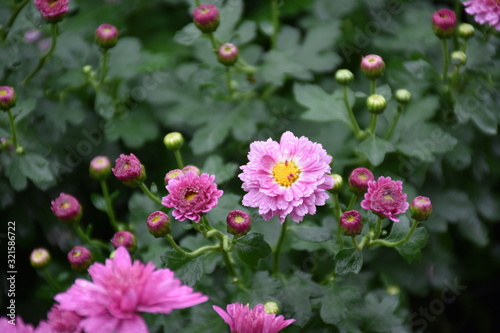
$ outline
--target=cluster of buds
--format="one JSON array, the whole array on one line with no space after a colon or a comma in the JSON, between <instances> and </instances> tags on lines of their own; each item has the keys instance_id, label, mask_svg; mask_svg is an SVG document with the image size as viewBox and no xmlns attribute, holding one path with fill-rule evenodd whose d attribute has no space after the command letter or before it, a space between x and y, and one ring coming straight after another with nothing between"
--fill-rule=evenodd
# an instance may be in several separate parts
<instances>
[{"instance_id":1,"label":"cluster of buds","mask_svg":"<svg viewBox=\"0 0 500 333\"><path fill-rule=\"evenodd\" d=\"M188 165L181 169L174 169L167 172L164 179L166 187L169 184L170 180L175 179L181 176L183 176L189 171L194 173L199 176L201 172L199 168L193 165Z\"/></svg>"}]
</instances>

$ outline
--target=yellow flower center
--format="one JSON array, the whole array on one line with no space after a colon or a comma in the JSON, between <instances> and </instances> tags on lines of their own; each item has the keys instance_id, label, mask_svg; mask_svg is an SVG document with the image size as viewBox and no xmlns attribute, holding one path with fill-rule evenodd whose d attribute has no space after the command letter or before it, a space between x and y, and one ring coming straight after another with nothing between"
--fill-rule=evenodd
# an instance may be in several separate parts
<instances>
[{"instance_id":1,"label":"yellow flower center","mask_svg":"<svg viewBox=\"0 0 500 333\"><path fill-rule=\"evenodd\" d=\"M362 173L358 175L358 179L363 180L367 180L368 178L368 176L366 174Z\"/></svg>"},{"instance_id":2,"label":"yellow flower center","mask_svg":"<svg viewBox=\"0 0 500 333\"><path fill-rule=\"evenodd\" d=\"M2 96L7 95L7 91L3 90L0 90L0 95Z\"/></svg>"},{"instance_id":3,"label":"yellow flower center","mask_svg":"<svg viewBox=\"0 0 500 333\"><path fill-rule=\"evenodd\" d=\"M238 215L234 217L234 222L239 223L243 223L245 221L244 217L243 217L239 215Z\"/></svg>"},{"instance_id":4,"label":"yellow flower center","mask_svg":"<svg viewBox=\"0 0 500 333\"><path fill-rule=\"evenodd\" d=\"M392 196L388 194L383 196L384 200L392 200L390 201L394 200Z\"/></svg>"},{"instance_id":5,"label":"yellow flower center","mask_svg":"<svg viewBox=\"0 0 500 333\"><path fill-rule=\"evenodd\" d=\"M292 185L299 177L301 171L294 162L288 161L283 162L285 163L280 163L274 166L272 173L274 178L279 185L288 187Z\"/></svg>"},{"instance_id":6,"label":"yellow flower center","mask_svg":"<svg viewBox=\"0 0 500 333\"><path fill-rule=\"evenodd\" d=\"M63 202L65 203L62 203L60 207L64 209L71 207L69 206L71 205L67 202Z\"/></svg>"},{"instance_id":7,"label":"yellow flower center","mask_svg":"<svg viewBox=\"0 0 500 333\"><path fill-rule=\"evenodd\" d=\"M185 195L185 199L188 201L190 201L195 198L198 193L197 193L193 191L187 191Z\"/></svg>"}]
</instances>

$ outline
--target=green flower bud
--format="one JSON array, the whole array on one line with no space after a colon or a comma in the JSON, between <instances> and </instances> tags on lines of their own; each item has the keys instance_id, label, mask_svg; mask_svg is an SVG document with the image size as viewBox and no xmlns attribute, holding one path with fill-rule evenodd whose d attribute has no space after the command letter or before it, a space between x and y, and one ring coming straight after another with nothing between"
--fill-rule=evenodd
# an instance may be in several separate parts
<instances>
[{"instance_id":1,"label":"green flower bud","mask_svg":"<svg viewBox=\"0 0 500 333\"><path fill-rule=\"evenodd\" d=\"M410 102L412 98L412 96L410 92L408 90L404 89L398 89L395 93L395 98L399 104L406 104Z\"/></svg>"},{"instance_id":2,"label":"green flower bud","mask_svg":"<svg viewBox=\"0 0 500 333\"><path fill-rule=\"evenodd\" d=\"M343 185L343 179L341 175L337 174L331 174L330 176L333 178L334 182L333 188L331 189L330 190L331 193L338 193L340 192Z\"/></svg>"},{"instance_id":3,"label":"green flower bud","mask_svg":"<svg viewBox=\"0 0 500 333\"><path fill-rule=\"evenodd\" d=\"M379 114L383 113L387 105L386 99L381 95L375 94L373 94L367 98L367 107L370 113Z\"/></svg>"},{"instance_id":4,"label":"green flower bud","mask_svg":"<svg viewBox=\"0 0 500 333\"><path fill-rule=\"evenodd\" d=\"M50 254L47 249L43 248L36 248L31 252L30 257L30 262L33 268L45 268L48 264L50 262L51 258Z\"/></svg>"},{"instance_id":5,"label":"green flower bud","mask_svg":"<svg viewBox=\"0 0 500 333\"><path fill-rule=\"evenodd\" d=\"M451 53L451 63L456 66L461 66L465 65L467 61L467 57L465 53L462 51L455 51Z\"/></svg>"},{"instance_id":6,"label":"green flower bud","mask_svg":"<svg viewBox=\"0 0 500 333\"><path fill-rule=\"evenodd\" d=\"M350 70L346 69L339 69L335 74L335 78L338 83L344 85L346 85L353 81L354 77L354 75Z\"/></svg>"},{"instance_id":7,"label":"green flower bud","mask_svg":"<svg viewBox=\"0 0 500 333\"><path fill-rule=\"evenodd\" d=\"M467 23L461 23L458 27L457 34L458 32L458 36L464 39L467 39L471 37L475 34L475 30L473 26L471 24Z\"/></svg>"},{"instance_id":8,"label":"green flower bud","mask_svg":"<svg viewBox=\"0 0 500 333\"><path fill-rule=\"evenodd\" d=\"M181 148L184 143L184 139L181 133L177 132L173 132L169 133L165 136L163 141L165 146L168 150L177 150Z\"/></svg>"},{"instance_id":9,"label":"green flower bud","mask_svg":"<svg viewBox=\"0 0 500 333\"><path fill-rule=\"evenodd\" d=\"M274 302L266 302L264 305L264 311L269 314L279 314L280 310L278 304Z\"/></svg>"}]
</instances>

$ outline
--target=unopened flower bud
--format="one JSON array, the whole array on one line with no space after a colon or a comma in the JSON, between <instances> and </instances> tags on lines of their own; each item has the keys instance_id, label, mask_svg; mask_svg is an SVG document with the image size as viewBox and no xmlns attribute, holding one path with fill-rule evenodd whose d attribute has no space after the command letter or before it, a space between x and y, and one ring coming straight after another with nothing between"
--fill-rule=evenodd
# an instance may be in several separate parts
<instances>
[{"instance_id":1,"label":"unopened flower bud","mask_svg":"<svg viewBox=\"0 0 500 333\"><path fill-rule=\"evenodd\" d=\"M227 43L220 46L217 52L218 61L222 64L226 66L232 66L237 61L239 52L238 48L233 44L229 43Z\"/></svg>"},{"instance_id":2,"label":"unopened flower bud","mask_svg":"<svg viewBox=\"0 0 500 333\"><path fill-rule=\"evenodd\" d=\"M367 98L367 107L370 113L379 114L383 113L386 108L387 104L386 100L382 95L375 94L371 95Z\"/></svg>"},{"instance_id":3,"label":"unopened flower bud","mask_svg":"<svg viewBox=\"0 0 500 333\"><path fill-rule=\"evenodd\" d=\"M49 23L55 23L61 21L65 15L68 10L68 4L69 0L34 0L35 5L39 10L45 20Z\"/></svg>"},{"instance_id":4,"label":"unopened flower bud","mask_svg":"<svg viewBox=\"0 0 500 333\"><path fill-rule=\"evenodd\" d=\"M156 211L149 215L147 219L147 226L150 233L152 235L156 238L162 238L166 236L166 235L170 233L170 220L167 214L161 211Z\"/></svg>"},{"instance_id":5,"label":"unopened flower bud","mask_svg":"<svg viewBox=\"0 0 500 333\"><path fill-rule=\"evenodd\" d=\"M112 170L113 174L124 184L131 187L135 187L140 185L146 178L145 168L140 162L138 158L133 154L128 155L122 154L115 160L115 166Z\"/></svg>"},{"instance_id":6,"label":"unopened flower bud","mask_svg":"<svg viewBox=\"0 0 500 333\"><path fill-rule=\"evenodd\" d=\"M167 186L170 180L184 175L184 172L180 169L175 169L166 173L164 180L165 180L165 186Z\"/></svg>"},{"instance_id":7,"label":"unopened flower bud","mask_svg":"<svg viewBox=\"0 0 500 333\"><path fill-rule=\"evenodd\" d=\"M274 314L278 315L280 312L280 311L279 307L277 303L273 302L269 301L271 302L266 302L264 305L264 311L269 314Z\"/></svg>"},{"instance_id":8,"label":"unopened flower bud","mask_svg":"<svg viewBox=\"0 0 500 333\"><path fill-rule=\"evenodd\" d=\"M47 249L43 248L36 248L31 252L30 257L30 261L31 265L35 268L45 268L48 264L50 262L51 258L50 254Z\"/></svg>"},{"instance_id":9,"label":"unopened flower bud","mask_svg":"<svg viewBox=\"0 0 500 333\"><path fill-rule=\"evenodd\" d=\"M332 193L338 193L340 192L343 185L343 179L341 175L337 174L333 174L329 175L333 178L334 183L333 188L329 190Z\"/></svg>"},{"instance_id":10,"label":"unopened flower bud","mask_svg":"<svg viewBox=\"0 0 500 333\"><path fill-rule=\"evenodd\" d=\"M117 44L118 38L118 30L115 26L108 24L102 24L96 29L95 34L95 43L99 46L104 49L109 49L113 47Z\"/></svg>"},{"instance_id":11,"label":"unopened flower bud","mask_svg":"<svg viewBox=\"0 0 500 333\"><path fill-rule=\"evenodd\" d=\"M354 77L354 75L350 70L346 69L339 69L341 70L337 70L335 74L335 79L339 84L346 85L353 81Z\"/></svg>"},{"instance_id":12,"label":"unopened flower bud","mask_svg":"<svg viewBox=\"0 0 500 333\"><path fill-rule=\"evenodd\" d=\"M451 63L456 66L461 66L465 65L467 61L467 57L465 53L462 51L455 51L451 53Z\"/></svg>"},{"instance_id":13,"label":"unopened flower bud","mask_svg":"<svg viewBox=\"0 0 500 333\"><path fill-rule=\"evenodd\" d=\"M367 192L368 186L368 182L374 180L374 176L372 172L365 168L355 168L351 173L348 181L350 190L354 193L358 195L362 194Z\"/></svg>"},{"instance_id":14,"label":"unopened flower bud","mask_svg":"<svg viewBox=\"0 0 500 333\"><path fill-rule=\"evenodd\" d=\"M84 65L82 68L82 72L85 74L90 74L92 71L92 66L90 65Z\"/></svg>"},{"instance_id":15,"label":"unopened flower bud","mask_svg":"<svg viewBox=\"0 0 500 333\"><path fill-rule=\"evenodd\" d=\"M398 103L403 104L407 104L411 101L412 97L411 93L406 89L398 89L395 93L395 98Z\"/></svg>"},{"instance_id":16,"label":"unopened flower bud","mask_svg":"<svg viewBox=\"0 0 500 333\"><path fill-rule=\"evenodd\" d=\"M165 146L168 150L178 150L182 147L184 143L184 139L181 133L177 132L173 132L169 133L165 136L163 141Z\"/></svg>"},{"instance_id":17,"label":"unopened flower bud","mask_svg":"<svg viewBox=\"0 0 500 333\"><path fill-rule=\"evenodd\" d=\"M78 272L82 272L86 271L88 267L92 264L93 256L90 250L84 247L80 246L74 246L68 254L67 257L72 269Z\"/></svg>"},{"instance_id":18,"label":"unopened flower bud","mask_svg":"<svg viewBox=\"0 0 500 333\"><path fill-rule=\"evenodd\" d=\"M194 172L195 174L199 176L201 173L200 169L197 167L193 165L188 165L181 169L184 174L190 171Z\"/></svg>"},{"instance_id":19,"label":"unopened flower bud","mask_svg":"<svg viewBox=\"0 0 500 333\"><path fill-rule=\"evenodd\" d=\"M464 39L467 39L471 37L475 34L475 30L473 26L471 24L467 23L461 23L458 27L457 32L458 36Z\"/></svg>"},{"instance_id":20,"label":"unopened flower bud","mask_svg":"<svg viewBox=\"0 0 500 333\"><path fill-rule=\"evenodd\" d=\"M109 159L105 156L96 156L91 160L89 168L89 171L91 178L98 180L103 180L107 178L111 172L111 164Z\"/></svg>"},{"instance_id":21,"label":"unopened flower bud","mask_svg":"<svg viewBox=\"0 0 500 333\"><path fill-rule=\"evenodd\" d=\"M118 247L122 246L126 247L129 252L131 252L135 250L136 246L136 239L134 235L131 232L127 231L120 231L115 233L111 241L112 244L115 249L118 249Z\"/></svg>"},{"instance_id":22,"label":"unopened flower bud","mask_svg":"<svg viewBox=\"0 0 500 333\"><path fill-rule=\"evenodd\" d=\"M418 196L411 202L410 207L411 217L416 220L418 221L422 221L427 220L429 216L432 212L432 205L430 199L427 197L422 196Z\"/></svg>"},{"instance_id":23,"label":"unopened flower bud","mask_svg":"<svg viewBox=\"0 0 500 333\"><path fill-rule=\"evenodd\" d=\"M361 233L363 227L361 215L358 211L354 210L350 210L352 211L347 211L343 213L340 219L340 227L344 235L349 236L355 236Z\"/></svg>"},{"instance_id":24,"label":"unopened flower bud","mask_svg":"<svg viewBox=\"0 0 500 333\"><path fill-rule=\"evenodd\" d=\"M383 60L380 56L376 55L368 55L363 57L361 63L361 70L365 75L368 78L373 80L382 77L384 73L385 68L385 64Z\"/></svg>"},{"instance_id":25,"label":"unopened flower bud","mask_svg":"<svg viewBox=\"0 0 500 333\"><path fill-rule=\"evenodd\" d=\"M0 86L0 110L7 111L16 105L16 96L15 92L13 88L9 86Z\"/></svg>"},{"instance_id":26,"label":"unopened flower bud","mask_svg":"<svg viewBox=\"0 0 500 333\"><path fill-rule=\"evenodd\" d=\"M61 193L58 197L51 202L51 209L56 217L62 222L67 224L74 223L80 221L82 214L82 207L78 201L74 196L65 193Z\"/></svg>"},{"instance_id":27,"label":"unopened flower bud","mask_svg":"<svg viewBox=\"0 0 500 333\"><path fill-rule=\"evenodd\" d=\"M227 222L227 232L235 236L236 237L240 237L244 235L250 231L251 227L251 221L250 216L246 213L242 211L238 210L232 210L228 215L226 220Z\"/></svg>"},{"instance_id":28,"label":"unopened flower bud","mask_svg":"<svg viewBox=\"0 0 500 333\"><path fill-rule=\"evenodd\" d=\"M450 38L455 33L456 27L456 16L455 12L449 9L440 9L433 14L432 19L432 24L435 35L439 38L442 39Z\"/></svg>"},{"instance_id":29,"label":"unopened flower bud","mask_svg":"<svg viewBox=\"0 0 500 333\"><path fill-rule=\"evenodd\" d=\"M202 4L194 9L193 16L193 21L197 28L204 33L211 33L215 31L219 25L220 21L219 10L215 5L209 4Z\"/></svg>"}]
</instances>

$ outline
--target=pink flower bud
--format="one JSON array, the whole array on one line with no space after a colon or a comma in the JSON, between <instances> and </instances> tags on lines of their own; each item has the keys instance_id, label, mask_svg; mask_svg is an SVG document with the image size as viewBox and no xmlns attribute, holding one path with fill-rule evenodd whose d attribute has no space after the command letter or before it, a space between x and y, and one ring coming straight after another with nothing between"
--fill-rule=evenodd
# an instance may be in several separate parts
<instances>
[{"instance_id":1,"label":"pink flower bud","mask_svg":"<svg viewBox=\"0 0 500 333\"><path fill-rule=\"evenodd\" d=\"M49 253L47 249L43 248L36 248L31 252L30 257L30 261L31 265L35 268L43 268L47 266L51 259L50 253Z\"/></svg>"},{"instance_id":2,"label":"pink flower bud","mask_svg":"<svg viewBox=\"0 0 500 333\"><path fill-rule=\"evenodd\" d=\"M455 32L456 28L456 22L457 24L456 16L455 12L449 9L440 9L433 14L432 19L432 24L434 32L440 39L444 39L452 37Z\"/></svg>"},{"instance_id":3,"label":"pink flower bud","mask_svg":"<svg viewBox=\"0 0 500 333\"><path fill-rule=\"evenodd\" d=\"M46 21L50 23L55 23L61 21L68 10L68 4L69 0L34 0L35 5L39 10Z\"/></svg>"},{"instance_id":4,"label":"pink flower bud","mask_svg":"<svg viewBox=\"0 0 500 333\"><path fill-rule=\"evenodd\" d=\"M380 56L376 55L368 55L363 57L361 63L361 70L367 78L372 79L376 79L382 77L385 69L385 64L383 60Z\"/></svg>"},{"instance_id":5,"label":"pink flower bud","mask_svg":"<svg viewBox=\"0 0 500 333\"><path fill-rule=\"evenodd\" d=\"M108 24L102 24L96 29L95 34L95 41L97 45L104 49L108 49L113 47L117 44L118 36L118 31L116 27L112 25Z\"/></svg>"},{"instance_id":6,"label":"pink flower bud","mask_svg":"<svg viewBox=\"0 0 500 333\"><path fill-rule=\"evenodd\" d=\"M238 48L234 45L230 43L226 43L226 44L221 45L217 52L218 60L220 63L226 66L231 66L237 61L239 52Z\"/></svg>"},{"instance_id":7,"label":"pink flower bud","mask_svg":"<svg viewBox=\"0 0 500 333\"><path fill-rule=\"evenodd\" d=\"M227 232L237 237L241 237L250 231L251 227L251 221L250 216L246 213L242 211L238 210L232 210L228 215L226 220L227 222Z\"/></svg>"},{"instance_id":8,"label":"pink flower bud","mask_svg":"<svg viewBox=\"0 0 500 333\"><path fill-rule=\"evenodd\" d=\"M13 88L9 86L0 86L0 110L8 111L10 109L16 104L16 96L15 92Z\"/></svg>"},{"instance_id":9,"label":"pink flower bud","mask_svg":"<svg viewBox=\"0 0 500 333\"><path fill-rule=\"evenodd\" d=\"M210 4L202 4L194 9L193 16L193 21L197 28L204 33L211 33L215 31L219 25L220 19L218 8L214 5Z\"/></svg>"},{"instance_id":10,"label":"pink flower bud","mask_svg":"<svg viewBox=\"0 0 500 333\"><path fill-rule=\"evenodd\" d=\"M121 154L119 158L117 158L115 162L115 166L112 170L113 174L124 184L131 187L135 187L139 185L146 179L146 175L144 166L140 163L139 159L133 154L127 155Z\"/></svg>"},{"instance_id":11,"label":"pink flower bud","mask_svg":"<svg viewBox=\"0 0 500 333\"><path fill-rule=\"evenodd\" d=\"M352 211L347 211L343 213L340 219L340 227L345 236L355 236L360 234L362 230L363 226L361 214L355 210L350 210Z\"/></svg>"},{"instance_id":12,"label":"pink flower bud","mask_svg":"<svg viewBox=\"0 0 500 333\"><path fill-rule=\"evenodd\" d=\"M362 194L366 192L368 188L368 182L374 180L374 176L372 172L365 168L355 168L351 173L348 181L349 187L352 192L356 194Z\"/></svg>"},{"instance_id":13,"label":"pink flower bud","mask_svg":"<svg viewBox=\"0 0 500 333\"><path fill-rule=\"evenodd\" d=\"M81 219L82 213L82 207L76 198L71 195L65 193L61 193L60 196L51 202L51 209L56 217L62 222L68 224L77 222Z\"/></svg>"},{"instance_id":14,"label":"pink flower bud","mask_svg":"<svg viewBox=\"0 0 500 333\"><path fill-rule=\"evenodd\" d=\"M74 246L67 256L68 260L73 270L80 272L86 271L88 267L89 267L93 260L93 256L91 252L87 248L80 246Z\"/></svg>"},{"instance_id":15,"label":"pink flower bud","mask_svg":"<svg viewBox=\"0 0 500 333\"><path fill-rule=\"evenodd\" d=\"M184 174L183 170L179 169L173 169L166 173L164 180L165 180L165 184L166 186L169 184L170 180L180 177L184 176Z\"/></svg>"},{"instance_id":16,"label":"pink flower bud","mask_svg":"<svg viewBox=\"0 0 500 333\"><path fill-rule=\"evenodd\" d=\"M418 221L422 221L427 220L429 216L432 212L432 204L429 198L427 197L422 196L418 196L411 202L410 207L411 217L416 220Z\"/></svg>"},{"instance_id":17,"label":"pink flower bud","mask_svg":"<svg viewBox=\"0 0 500 333\"><path fill-rule=\"evenodd\" d=\"M147 226L150 233L156 238L162 238L166 236L170 231L170 220L167 214L161 211L156 211L149 215L147 219Z\"/></svg>"},{"instance_id":18,"label":"pink flower bud","mask_svg":"<svg viewBox=\"0 0 500 333\"><path fill-rule=\"evenodd\" d=\"M117 249L121 246L125 247L129 251L131 252L135 250L136 246L136 239L134 235L131 232L127 231L120 231L115 233L111 241L114 248Z\"/></svg>"},{"instance_id":19,"label":"pink flower bud","mask_svg":"<svg viewBox=\"0 0 500 333\"><path fill-rule=\"evenodd\" d=\"M103 180L107 178L111 172L111 164L109 159L105 156L97 156L91 160L89 169L90 175L93 179L99 180Z\"/></svg>"}]
</instances>

